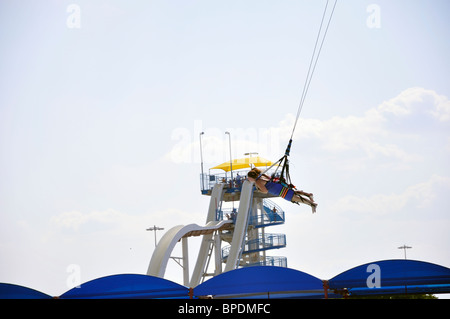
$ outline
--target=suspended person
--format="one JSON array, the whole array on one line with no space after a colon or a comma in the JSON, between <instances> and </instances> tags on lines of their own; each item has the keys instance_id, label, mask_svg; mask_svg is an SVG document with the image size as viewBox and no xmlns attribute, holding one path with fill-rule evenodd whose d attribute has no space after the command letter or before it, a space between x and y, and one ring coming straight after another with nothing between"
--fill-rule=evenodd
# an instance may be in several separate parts
<instances>
[{"instance_id":1,"label":"suspended person","mask_svg":"<svg viewBox=\"0 0 450 319\"><path fill-rule=\"evenodd\" d=\"M303 203L312 206L312 212L315 213L316 211L317 203L314 202L313 198L313 194L293 189L284 185L280 182L276 182L271 179L268 175L264 174L257 168L253 168L248 174L248 179L250 182L254 182L256 186L261 192L265 194L269 193L273 195L282 197L286 200L290 201L294 203Z\"/></svg>"}]
</instances>

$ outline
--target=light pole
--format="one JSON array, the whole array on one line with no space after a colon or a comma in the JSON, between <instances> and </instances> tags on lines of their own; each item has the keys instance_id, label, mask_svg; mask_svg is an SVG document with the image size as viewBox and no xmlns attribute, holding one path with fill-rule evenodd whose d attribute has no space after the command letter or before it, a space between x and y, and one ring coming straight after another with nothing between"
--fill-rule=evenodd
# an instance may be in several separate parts
<instances>
[{"instance_id":1,"label":"light pole","mask_svg":"<svg viewBox=\"0 0 450 319\"><path fill-rule=\"evenodd\" d=\"M155 249L156 247L157 240L156 237L156 231L159 230L164 230L164 228L161 228L154 225L154 226L147 229L145 230L150 231L154 231L155 237Z\"/></svg>"},{"instance_id":2,"label":"light pole","mask_svg":"<svg viewBox=\"0 0 450 319\"><path fill-rule=\"evenodd\" d=\"M406 249L411 249L412 247L404 245L397 248L400 249L404 249L404 254L405 260L407 259L406 256Z\"/></svg>"},{"instance_id":3,"label":"light pole","mask_svg":"<svg viewBox=\"0 0 450 319\"><path fill-rule=\"evenodd\" d=\"M232 162L231 145L231 135L228 131L224 133L229 136L229 141L230 157L230 163L231 179L231 183L233 183L233 179Z\"/></svg>"},{"instance_id":4,"label":"light pole","mask_svg":"<svg viewBox=\"0 0 450 319\"><path fill-rule=\"evenodd\" d=\"M204 181L203 164L202 147L202 135L204 135L204 132L201 132L199 135L200 143L200 147L201 163L201 170L202 186L202 192L204 189Z\"/></svg>"},{"instance_id":5,"label":"light pole","mask_svg":"<svg viewBox=\"0 0 450 319\"><path fill-rule=\"evenodd\" d=\"M260 153L256 152L248 152L243 154L246 156L248 155L250 159L252 156L253 155L257 155ZM252 164L250 160L249 159L250 165L251 168L252 166Z\"/></svg>"}]
</instances>

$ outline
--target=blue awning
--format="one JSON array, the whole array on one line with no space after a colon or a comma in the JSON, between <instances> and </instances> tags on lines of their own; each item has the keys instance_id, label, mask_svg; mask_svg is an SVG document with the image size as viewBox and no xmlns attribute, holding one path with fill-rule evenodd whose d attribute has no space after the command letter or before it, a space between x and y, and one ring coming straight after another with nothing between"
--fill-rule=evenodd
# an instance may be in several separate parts
<instances>
[{"instance_id":1,"label":"blue awning","mask_svg":"<svg viewBox=\"0 0 450 319\"><path fill-rule=\"evenodd\" d=\"M127 299L174 298L188 298L189 289L183 286L168 280L152 276L133 274L123 274L119 275L114 275L100 278L84 283L78 288L74 288L61 295L59 299Z\"/></svg>"},{"instance_id":2,"label":"blue awning","mask_svg":"<svg viewBox=\"0 0 450 319\"><path fill-rule=\"evenodd\" d=\"M443 266L421 261L411 260L382 260L358 266L342 273L334 277L328 281L329 288L337 290L346 290L352 295L398 294L409 293L445 293L450 291L450 269Z\"/></svg>"},{"instance_id":3,"label":"blue awning","mask_svg":"<svg viewBox=\"0 0 450 319\"><path fill-rule=\"evenodd\" d=\"M319 298L324 298L323 284L321 280L311 275L297 270L281 267L257 266L237 269L227 272L214 277L194 288L194 296L204 296L211 295L215 298Z\"/></svg>"},{"instance_id":4,"label":"blue awning","mask_svg":"<svg viewBox=\"0 0 450 319\"><path fill-rule=\"evenodd\" d=\"M18 285L5 283L0 283L0 299L51 299L51 296L36 290L26 287Z\"/></svg>"},{"instance_id":5,"label":"blue awning","mask_svg":"<svg viewBox=\"0 0 450 319\"><path fill-rule=\"evenodd\" d=\"M450 293L450 284L444 284L440 285L417 285L395 286L391 286L376 288L353 288L349 289L349 293L353 296L383 295L412 294L431 294Z\"/></svg>"}]
</instances>

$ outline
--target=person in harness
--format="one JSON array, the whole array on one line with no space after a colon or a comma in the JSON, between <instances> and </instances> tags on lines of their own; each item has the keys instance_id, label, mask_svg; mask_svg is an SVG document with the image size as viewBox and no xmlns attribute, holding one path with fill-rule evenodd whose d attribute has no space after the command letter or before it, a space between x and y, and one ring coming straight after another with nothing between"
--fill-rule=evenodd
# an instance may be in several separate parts
<instances>
[{"instance_id":1,"label":"person in harness","mask_svg":"<svg viewBox=\"0 0 450 319\"><path fill-rule=\"evenodd\" d=\"M313 198L313 194L297 190L296 191L294 185L289 185L282 183L282 181L272 178L267 175L262 173L259 169L253 168L247 175L249 181L254 182L256 187L263 193L265 194L269 193L273 195L281 197L288 201L295 203L303 203L308 205L312 207L312 212L315 213L316 211L317 203L315 203Z\"/></svg>"}]
</instances>

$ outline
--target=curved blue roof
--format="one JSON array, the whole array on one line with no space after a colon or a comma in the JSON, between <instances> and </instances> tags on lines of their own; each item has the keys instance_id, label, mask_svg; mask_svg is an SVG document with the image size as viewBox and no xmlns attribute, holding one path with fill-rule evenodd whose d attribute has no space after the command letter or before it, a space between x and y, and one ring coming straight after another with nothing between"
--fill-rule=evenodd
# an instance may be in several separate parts
<instances>
[{"instance_id":1,"label":"curved blue roof","mask_svg":"<svg viewBox=\"0 0 450 319\"><path fill-rule=\"evenodd\" d=\"M294 297L299 298L323 297L324 293L322 280L303 272L288 268L269 266L257 266L237 269L227 272L214 277L194 288L194 296L201 296L212 295L218 298L222 297L225 298L230 297L236 298L243 297L248 298L253 297L258 298L270 296L270 298L285 298Z\"/></svg>"},{"instance_id":2,"label":"curved blue roof","mask_svg":"<svg viewBox=\"0 0 450 319\"><path fill-rule=\"evenodd\" d=\"M392 293L401 293L405 292L410 293L441 293L450 291L450 268L426 262L413 260L382 260L357 266L334 277L328 281L329 289L347 289L354 294L374 294L381 293L385 294Z\"/></svg>"},{"instance_id":3,"label":"curved blue roof","mask_svg":"<svg viewBox=\"0 0 450 319\"><path fill-rule=\"evenodd\" d=\"M328 294L335 292L354 295L359 295L427 293L450 293L450 268L428 262L413 260L382 260L368 263L347 270L327 281L328 289ZM322 280L311 275L294 269L270 266L258 266L233 270L214 277L194 288L194 297L212 295L217 298L323 298L325 293ZM174 282L161 278L151 276L135 274L123 274L103 277L84 283L78 288L73 288L58 298L65 299L85 299L166 298L189 298L189 289ZM51 296L33 289L13 284L0 283L0 299L49 299Z\"/></svg>"},{"instance_id":4,"label":"curved blue roof","mask_svg":"<svg viewBox=\"0 0 450 319\"><path fill-rule=\"evenodd\" d=\"M51 299L51 296L36 290L26 287L18 285L5 283L0 283L0 299Z\"/></svg>"},{"instance_id":5,"label":"curved blue roof","mask_svg":"<svg viewBox=\"0 0 450 319\"><path fill-rule=\"evenodd\" d=\"M159 298L189 298L188 294L189 289L183 286L168 280L153 276L134 274L122 274L103 277L84 283L78 288L73 288L60 296L60 299L123 299L136 298L140 299Z\"/></svg>"}]
</instances>

